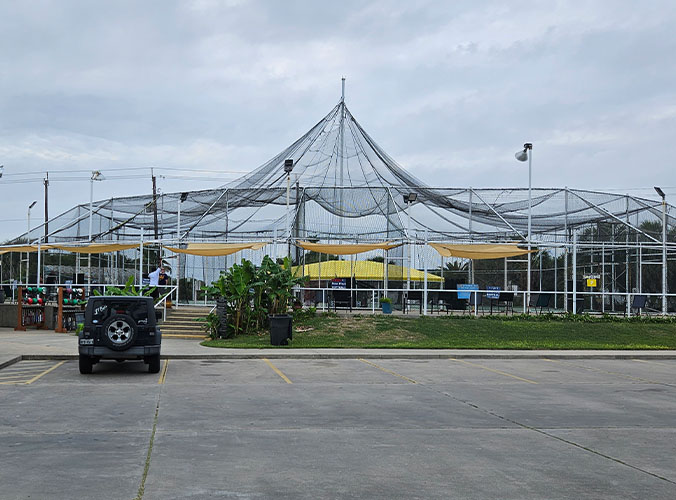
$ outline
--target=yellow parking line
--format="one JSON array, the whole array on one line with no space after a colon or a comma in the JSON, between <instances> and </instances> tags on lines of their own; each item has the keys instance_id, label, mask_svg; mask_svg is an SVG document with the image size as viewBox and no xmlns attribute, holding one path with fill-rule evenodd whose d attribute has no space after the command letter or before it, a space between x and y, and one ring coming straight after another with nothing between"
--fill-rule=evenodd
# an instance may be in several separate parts
<instances>
[{"instance_id":1,"label":"yellow parking line","mask_svg":"<svg viewBox=\"0 0 676 500\"><path fill-rule=\"evenodd\" d=\"M167 373L168 365L169 360L167 359L164 364L161 374L158 381L158 384L164 384L164 381L165 383Z\"/></svg>"},{"instance_id":2,"label":"yellow parking line","mask_svg":"<svg viewBox=\"0 0 676 500\"><path fill-rule=\"evenodd\" d=\"M592 367L567 361L560 360L556 362L572 366L585 369L585 370L612 375L630 380L652 384L663 385L662 382L652 380L639 377L636 377L629 375L623 373L610 371Z\"/></svg>"},{"instance_id":3,"label":"yellow parking line","mask_svg":"<svg viewBox=\"0 0 676 500\"><path fill-rule=\"evenodd\" d=\"M357 359L362 362L372 366L379 369L380 370L395 376L403 379L411 383L415 384L418 383L414 380L390 370L384 368L374 363L361 358Z\"/></svg>"},{"instance_id":4,"label":"yellow parking line","mask_svg":"<svg viewBox=\"0 0 676 500\"><path fill-rule=\"evenodd\" d=\"M517 376L498 370L487 367L474 363L469 362L459 359L453 358L449 358L449 359L472 366L474 366L491 372L512 378L528 383L533 384L538 384L538 382Z\"/></svg>"},{"instance_id":5,"label":"yellow parking line","mask_svg":"<svg viewBox=\"0 0 676 500\"><path fill-rule=\"evenodd\" d=\"M65 363L67 362L65 360L60 362L48 369L37 375L28 381L27 380L26 385L32 384L34 382L43 376L59 367Z\"/></svg>"},{"instance_id":6,"label":"yellow parking line","mask_svg":"<svg viewBox=\"0 0 676 500\"><path fill-rule=\"evenodd\" d=\"M45 368L52 366L52 363L44 363L36 366L26 365L25 366L22 362L20 366L14 366L7 368L2 369L3 372L18 372L35 371L36 369Z\"/></svg>"},{"instance_id":7,"label":"yellow parking line","mask_svg":"<svg viewBox=\"0 0 676 500\"><path fill-rule=\"evenodd\" d=\"M13 374L15 375L10 374L0 375L0 380L17 379L15 378L24 379L29 378L33 375L31 373L27 374L23 373L25 374Z\"/></svg>"},{"instance_id":8,"label":"yellow parking line","mask_svg":"<svg viewBox=\"0 0 676 500\"><path fill-rule=\"evenodd\" d=\"M289 384L293 384L292 383L285 375L266 358L262 358L275 372L278 375L285 381Z\"/></svg>"},{"instance_id":9,"label":"yellow parking line","mask_svg":"<svg viewBox=\"0 0 676 500\"><path fill-rule=\"evenodd\" d=\"M651 360L646 360L634 359L633 361L651 364L656 364L664 366L674 367L676 365L672 364L669 364Z\"/></svg>"}]
</instances>

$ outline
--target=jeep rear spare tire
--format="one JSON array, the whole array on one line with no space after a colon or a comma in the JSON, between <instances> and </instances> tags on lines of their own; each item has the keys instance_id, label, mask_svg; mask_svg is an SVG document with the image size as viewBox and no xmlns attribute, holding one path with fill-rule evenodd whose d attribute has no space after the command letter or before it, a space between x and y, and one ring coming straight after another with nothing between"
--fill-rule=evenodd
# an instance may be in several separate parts
<instances>
[{"instance_id":1,"label":"jeep rear spare tire","mask_svg":"<svg viewBox=\"0 0 676 500\"><path fill-rule=\"evenodd\" d=\"M128 315L122 314L112 316L103 326L103 333L102 338L105 344L113 350L122 351L132 346L137 330L137 326L135 321Z\"/></svg>"}]
</instances>

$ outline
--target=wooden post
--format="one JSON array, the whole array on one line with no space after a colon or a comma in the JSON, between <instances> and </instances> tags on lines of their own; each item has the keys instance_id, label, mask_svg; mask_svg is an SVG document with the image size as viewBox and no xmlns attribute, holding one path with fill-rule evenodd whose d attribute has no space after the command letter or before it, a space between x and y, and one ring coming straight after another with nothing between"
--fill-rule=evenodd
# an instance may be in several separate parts
<instances>
[{"instance_id":1,"label":"wooden post","mask_svg":"<svg viewBox=\"0 0 676 500\"><path fill-rule=\"evenodd\" d=\"M18 296L17 305L17 310L18 314L17 321L17 326L13 329L16 331L26 331L26 327L23 324L22 318L23 314L23 287L19 286L17 290L17 298Z\"/></svg>"},{"instance_id":2,"label":"wooden post","mask_svg":"<svg viewBox=\"0 0 676 500\"><path fill-rule=\"evenodd\" d=\"M58 298L57 323L55 331L57 333L65 333L68 331L64 328L63 315L63 287L58 287L58 295L57 293Z\"/></svg>"}]
</instances>

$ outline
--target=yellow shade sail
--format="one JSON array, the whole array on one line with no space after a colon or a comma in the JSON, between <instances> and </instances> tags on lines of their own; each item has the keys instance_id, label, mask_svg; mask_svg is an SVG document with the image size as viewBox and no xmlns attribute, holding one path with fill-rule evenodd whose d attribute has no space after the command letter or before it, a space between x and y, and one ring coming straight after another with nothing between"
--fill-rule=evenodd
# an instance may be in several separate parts
<instances>
[{"instance_id":1,"label":"yellow shade sail","mask_svg":"<svg viewBox=\"0 0 676 500\"><path fill-rule=\"evenodd\" d=\"M224 256L232 254L242 250L258 250L268 244L265 242L251 242L247 243L188 243L187 248L167 247L164 248L175 253L179 253L202 256Z\"/></svg>"},{"instance_id":2,"label":"yellow shade sail","mask_svg":"<svg viewBox=\"0 0 676 500\"><path fill-rule=\"evenodd\" d=\"M402 243L395 243L387 242L368 244L369 243L359 244L325 244L300 241L295 244L307 250L315 251L319 253L339 255L350 255L357 254L374 250L387 250L398 247Z\"/></svg>"},{"instance_id":3,"label":"yellow shade sail","mask_svg":"<svg viewBox=\"0 0 676 500\"><path fill-rule=\"evenodd\" d=\"M510 244L457 244L435 243L429 243L430 246L436 250L442 257L453 257L466 258L475 260L503 258L524 255L538 250L529 250L520 248L516 245Z\"/></svg>"},{"instance_id":4,"label":"yellow shade sail","mask_svg":"<svg viewBox=\"0 0 676 500\"><path fill-rule=\"evenodd\" d=\"M348 278L351 276L358 280L367 281L384 281L384 267L383 263L370 261L343 261L333 260L324 262L309 264L304 266L304 275L309 277L312 280L329 280L333 278ZM388 266L388 280L393 281L403 281L407 279L408 272L406 267L390 264ZM410 268L411 281L423 282L425 273L416 269ZM441 282L444 280L439 276L429 273L427 273L428 282ZM291 269L295 276L299 276L303 275L303 266L295 266Z\"/></svg>"},{"instance_id":5,"label":"yellow shade sail","mask_svg":"<svg viewBox=\"0 0 676 500\"><path fill-rule=\"evenodd\" d=\"M16 252L36 252L38 249L38 245L25 245L21 246L16 246L0 247L0 254ZM44 250L52 248L52 245L41 245L39 249Z\"/></svg>"}]
</instances>

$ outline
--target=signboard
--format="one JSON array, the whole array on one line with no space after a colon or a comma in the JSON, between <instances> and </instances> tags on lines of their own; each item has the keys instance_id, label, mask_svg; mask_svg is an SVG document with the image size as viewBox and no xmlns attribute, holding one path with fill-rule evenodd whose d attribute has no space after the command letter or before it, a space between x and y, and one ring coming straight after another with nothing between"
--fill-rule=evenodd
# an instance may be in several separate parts
<instances>
[{"instance_id":1,"label":"signboard","mask_svg":"<svg viewBox=\"0 0 676 500\"><path fill-rule=\"evenodd\" d=\"M147 286L150 285L150 278L142 278L142 284L143 286Z\"/></svg>"},{"instance_id":2,"label":"signboard","mask_svg":"<svg viewBox=\"0 0 676 500\"><path fill-rule=\"evenodd\" d=\"M334 289L346 289L346 279L344 278L335 278L331 280L331 288Z\"/></svg>"},{"instance_id":3,"label":"signboard","mask_svg":"<svg viewBox=\"0 0 676 500\"><path fill-rule=\"evenodd\" d=\"M486 289L491 291L486 293L486 297L489 299L495 299L495 300L499 299L500 291L501 291L501 287L497 286L487 286Z\"/></svg>"},{"instance_id":4,"label":"signboard","mask_svg":"<svg viewBox=\"0 0 676 500\"><path fill-rule=\"evenodd\" d=\"M587 274L583 276L586 281L586 286L589 288L593 288L597 287L597 280L601 278L599 274Z\"/></svg>"},{"instance_id":5,"label":"signboard","mask_svg":"<svg viewBox=\"0 0 676 500\"><path fill-rule=\"evenodd\" d=\"M476 284L457 284L458 293L458 299L463 299L468 300L470 299L471 291L479 290L479 286Z\"/></svg>"}]
</instances>

